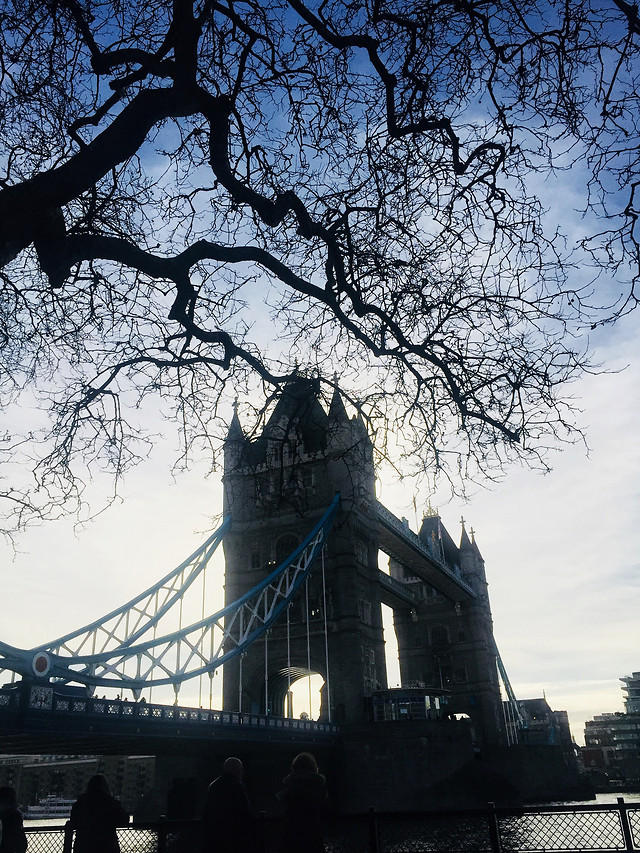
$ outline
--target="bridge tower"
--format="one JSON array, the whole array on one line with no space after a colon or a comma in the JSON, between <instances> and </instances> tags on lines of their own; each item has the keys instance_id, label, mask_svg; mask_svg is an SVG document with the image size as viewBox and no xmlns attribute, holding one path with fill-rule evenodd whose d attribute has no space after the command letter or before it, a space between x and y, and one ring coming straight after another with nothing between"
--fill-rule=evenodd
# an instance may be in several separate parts
<instances>
[{"instance_id":1,"label":"bridge tower","mask_svg":"<svg viewBox=\"0 0 640 853\"><path fill-rule=\"evenodd\" d=\"M479 744L506 744L504 715L496 662L496 650L484 562L474 538L470 540L462 521L461 545L457 548L437 513L430 512L423 521L418 537L446 564L453 567L476 594L476 598L459 601L446 597L430 585L423 583L397 561L390 560L391 576L410 584L419 602L410 614L405 610L394 610L394 625L398 641L400 670L403 684L415 683L442 689L448 700L447 712L468 716L472 722L474 739Z\"/></svg>"},{"instance_id":2,"label":"bridge tower","mask_svg":"<svg viewBox=\"0 0 640 853\"><path fill-rule=\"evenodd\" d=\"M339 722L363 720L366 712L366 699L375 689L387 687L377 557L378 550L372 443L360 417L349 418L339 393L335 391L327 413L319 402L317 382L294 376L281 394L260 436L248 439L235 412L226 440L224 459L224 512L232 514L232 527L224 541L226 565L225 598L230 603L257 584L299 544L325 511L337 491L342 499L326 548L325 560L316 562L309 584L289 609L289 617L252 645L242 660L236 659L225 666L223 678L223 708L286 714L289 685L299 677L318 671L324 679L321 716Z\"/></svg>"}]
</instances>

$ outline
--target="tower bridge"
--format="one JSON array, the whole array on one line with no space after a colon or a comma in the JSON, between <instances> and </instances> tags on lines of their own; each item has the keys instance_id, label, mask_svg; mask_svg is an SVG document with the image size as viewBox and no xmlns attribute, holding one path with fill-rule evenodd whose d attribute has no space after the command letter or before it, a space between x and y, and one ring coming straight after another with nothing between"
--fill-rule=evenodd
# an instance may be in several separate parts
<instances>
[{"instance_id":1,"label":"tower bridge","mask_svg":"<svg viewBox=\"0 0 640 853\"><path fill-rule=\"evenodd\" d=\"M376 499L372 443L360 418L349 417L337 390L326 412L311 382L297 377L284 389L261 435L249 440L235 411L224 448L224 522L193 555L151 587L97 621L28 651L0 642L0 670L5 670L0 699L0 753L23 730L53 743L75 732L87 745L105 743L119 730L131 750L135 743L183 752L196 744L223 749L242 742L246 748L266 743L288 749L340 740L344 774L365 799L372 767L392 768L400 791L409 776L433 783L473 757L473 749L500 750L517 744L521 717L494 639L484 563L476 542L463 529L457 546L435 512L427 514L417 535ZM186 595L203 579L209 559L221 543L225 558L225 607L185 626L175 621ZM184 708L178 701L182 684L195 678L211 679L218 668L223 672L223 709ZM319 672L323 680L319 721L292 720L291 690L295 680ZM391 691L387 685L382 605L392 607L403 688ZM175 690L174 706L98 699L94 691L109 687L140 701L143 690L168 685ZM379 551L389 556L388 572L378 568ZM21 700L7 679L21 679ZM412 729L396 727L411 717Z\"/></svg>"}]
</instances>

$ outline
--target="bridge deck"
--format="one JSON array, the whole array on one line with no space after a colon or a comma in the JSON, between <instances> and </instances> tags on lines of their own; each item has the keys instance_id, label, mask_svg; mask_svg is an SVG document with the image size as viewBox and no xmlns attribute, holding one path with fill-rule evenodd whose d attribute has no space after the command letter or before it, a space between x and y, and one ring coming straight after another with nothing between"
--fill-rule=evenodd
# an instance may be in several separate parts
<instances>
[{"instance_id":1,"label":"bridge deck","mask_svg":"<svg viewBox=\"0 0 640 853\"><path fill-rule=\"evenodd\" d=\"M80 755L85 747L96 753L117 753L125 749L132 754L151 752L156 755L165 748L172 752L179 741L181 751L190 752L202 750L208 742L217 744L243 741L258 744L262 742L297 743L301 749L306 745L332 742L340 733L336 726L325 722L169 705L65 695L54 692L45 706L34 707L19 688L0 689L0 753L49 752L64 751L72 744Z\"/></svg>"},{"instance_id":2,"label":"bridge deck","mask_svg":"<svg viewBox=\"0 0 640 853\"><path fill-rule=\"evenodd\" d=\"M474 590L456 573L454 569L435 557L418 537L382 504L377 503L377 515L379 523L379 538L380 549L409 569L412 573L447 597L455 601L463 601L477 598Z\"/></svg>"}]
</instances>

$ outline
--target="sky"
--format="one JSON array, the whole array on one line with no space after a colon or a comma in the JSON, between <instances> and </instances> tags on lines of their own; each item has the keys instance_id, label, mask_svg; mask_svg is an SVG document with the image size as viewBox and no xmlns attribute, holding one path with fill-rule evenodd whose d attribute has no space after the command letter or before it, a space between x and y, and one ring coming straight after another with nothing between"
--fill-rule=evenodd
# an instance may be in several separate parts
<instances>
[{"instance_id":1,"label":"sky","mask_svg":"<svg viewBox=\"0 0 640 853\"><path fill-rule=\"evenodd\" d=\"M640 364L636 354L640 315L636 313L600 335L595 354L610 372L584 378L572 387L587 436L589 453L582 444L566 448L551 457L553 471L546 476L522 467L511 467L501 483L478 489L467 502L447 502L445 495L417 495L417 519L413 506L413 492L392 481L380 483L379 499L397 516L406 516L416 530L429 501L438 508L449 533L458 541L462 514L469 533L472 527L486 566L496 642L517 698L546 697L553 710L567 710L575 740L583 743L584 722L598 714L624 710L620 677L640 669L640 525L637 518L640 507ZM201 467L174 478L170 477L171 441L159 444L150 460L129 474L121 491L121 500L79 531L68 518L26 531L17 541L17 555L5 544L0 551L2 570L2 610L0 640L27 649L82 626L135 596L188 556L216 526L222 509L222 486L218 476L205 477ZM189 684L180 693L180 704L208 704L208 685ZM223 564L218 558L209 570L208 587L222 603ZM219 704L220 674L213 681L213 705ZM103 486L99 481L89 487L97 500ZM295 715L304 709L303 699L296 699ZM397 670L390 666L390 684L397 678ZM155 700L173 701L169 693Z\"/></svg>"}]
</instances>

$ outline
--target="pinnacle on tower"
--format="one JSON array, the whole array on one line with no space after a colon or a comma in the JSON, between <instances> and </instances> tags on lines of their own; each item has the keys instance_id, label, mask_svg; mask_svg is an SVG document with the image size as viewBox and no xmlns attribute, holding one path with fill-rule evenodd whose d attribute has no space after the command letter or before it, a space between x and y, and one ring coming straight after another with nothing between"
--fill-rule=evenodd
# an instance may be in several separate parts
<instances>
[{"instance_id":1,"label":"pinnacle on tower","mask_svg":"<svg viewBox=\"0 0 640 853\"><path fill-rule=\"evenodd\" d=\"M466 531L464 518L461 518L461 523L462 527L461 538L459 547L460 551L472 549L472 544Z\"/></svg>"},{"instance_id":2,"label":"pinnacle on tower","mask_svg":"<svg viewBox=\"0 0 640 853\"><path fill-rule=\"evenodd\" d=\"M480 561L484 563L483 559L475 538L475 533L473 529L471 529L472 539L471 538L472 543L472 547L477 557Z\"/></svg>"},{"instance_id":3,"label":"pinnacle on tower","mask_svg":"<svg viewBox=\"0 0 640 853\"><path fill-rule=\"evenodd\" d=\"M232 418L226 438L226 442L244 442L245 436L240 423L238 415L238 402L236 398L233 405L234 412Z\"/></svg>"},{"instance_id":4,"label":"pinnacle on tower","mask_svg":"<svg viewBox=\"0 0 640 853\"><path fill-rule=\"evenodd\" d=\"M329 419L338 423L349 423L349 418L337 384L336 385L332 397L329 409Z\"/></svg>"}]
</instances>

